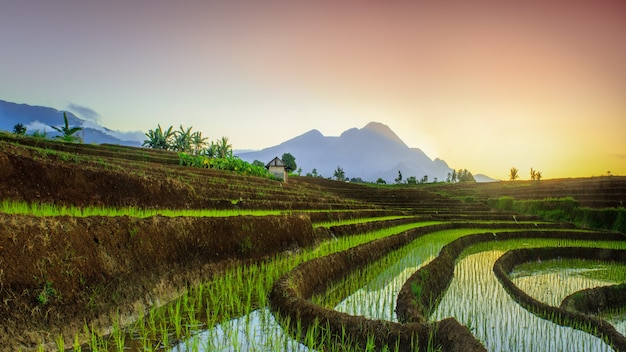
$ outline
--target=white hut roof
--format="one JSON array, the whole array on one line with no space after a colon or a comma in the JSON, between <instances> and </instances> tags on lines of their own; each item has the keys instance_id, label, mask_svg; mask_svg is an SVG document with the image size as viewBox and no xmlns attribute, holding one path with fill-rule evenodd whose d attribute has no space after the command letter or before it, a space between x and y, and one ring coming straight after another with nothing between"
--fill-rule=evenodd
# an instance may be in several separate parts
<instances>
[{"instance_id":1,"label":"white hut roof","mask_svg":"<svg viewBox=\"0 0 626 352\"><path fill-rule=\"evenodd\" d=\"M285 165L281 159L277 157L273 158L267 165L266 163L266 168L268 168L272 166L281 167L285 167Z\"/></svg>"}]
</instances>

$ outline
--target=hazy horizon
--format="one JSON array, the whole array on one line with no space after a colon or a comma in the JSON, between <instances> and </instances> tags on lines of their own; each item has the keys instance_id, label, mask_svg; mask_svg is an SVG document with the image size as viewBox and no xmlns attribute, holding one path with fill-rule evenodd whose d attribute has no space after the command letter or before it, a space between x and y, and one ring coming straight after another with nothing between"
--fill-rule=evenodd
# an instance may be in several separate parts
<instances>
[{"instance_id":1,"label":"hazy horizon","mask_svg":"<svg viewBox=\"0 0 626 352\"><path fill-rule=\"evenodd\" d=\"M146 132L157 125L192 126L213 140L226 135L235 149L264 149L315 129L327 136L336 136L350 128L361 128L373 120L387 125L410 147L422 149L431 159L440 158L455 167L505 180L511 167L519 168L522 179L531 167L542 172L545 178L600 176L608 173L626 175L626 58L626 2L620 1L573 2L567 1L508 3L488 1L444 3L408 2L226 2L196 1L180 3L141 0L108 2L9 0L0 15L3 80L0 99L70 111L113 130Z\"/></svg>"}]
</instances>

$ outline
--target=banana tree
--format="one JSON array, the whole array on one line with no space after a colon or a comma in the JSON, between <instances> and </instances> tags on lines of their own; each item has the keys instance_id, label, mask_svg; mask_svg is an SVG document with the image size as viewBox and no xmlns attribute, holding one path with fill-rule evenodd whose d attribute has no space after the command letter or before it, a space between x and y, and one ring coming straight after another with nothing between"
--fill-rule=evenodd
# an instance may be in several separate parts
<instances>
[{"instance_id":1,"label":"banana tree","mask_svg":"<svg viewBox=\"0 0 626 352\"><path fill-rule=\"evenodd\" d=\"M60 127L54 126L49 126L52 128L62 134L60 136L56 136L55 138L70 142L82 142L82 138L74 134L84 129L81 127L70 127L68 121L66 113L64 111L63 115L64 119L64 126Z\"/></svg>"},{"instance_id":2,"label":"banana tree","mask_svg":"<svg viewBox=\"0 0 626 352\"><path fill-rule=\"evenodd\" d=\"M217 151L218 157L222 158L231 157L232 155L232 145L228 144L228 138L226 137L222 137L218 142L217 147Z\"/></svg>"},{"instance_id":3,"label":"banana tree","mask_svg":"<svg viewBox=\"0 0 626 352\"><path fill-rule=\"evenodd\" d=\"M218 153L218 145L213 142L211 142L208 146L201 151L201 154L210 158L212 158L217 157Z\"/></svg>"},{"instance_id":4,"label":"banana tree","mask_svg":"<svg viewBox=\"0 0 626 352\"><path fill-rule=\"evenodd\" d=\"M171 125L165 132L160 125L154 130L149 130L149 132L145 134L148 138L143 142L142 146L146 146L153 149L159 149L168 150L172 148L172 140L174 133Z\"/></svg>"},{"instance_id":5,"label":"banana tree","mask_svg":"<svg viewBox=\"0 0 626 352\"><path fill-rule=\"evenodd\" d=\"M174 133L173 149L179 152L186 152L191 151L191 134L192 126L186 129L180 124L180 129Z\"/></svg>"},{"instance_id":6,"label":"banana tree","mask_svg":"<svg viewBox=\"0 0 626 352\"><path fill-rule=\"evenodd\" d=\"M519 176L518 171L518 169L514 167L513 166L510 170L509 179L512 181L516 180Z\"/></svg>"},{"instance_id":7,"label":"banana tree","mask_svg":"<svg viewBox=\"0 0 626 352\"><path fill-rule=\"evenodd\" d=\"M193 151L195 155L199 155L201 150L205 147L203 146L206 145L206 140L207 142L208 138L202 137L202 132L197 131L192 134L191 135L191 143L193 147Z\"/></svg>"}]
</instances>

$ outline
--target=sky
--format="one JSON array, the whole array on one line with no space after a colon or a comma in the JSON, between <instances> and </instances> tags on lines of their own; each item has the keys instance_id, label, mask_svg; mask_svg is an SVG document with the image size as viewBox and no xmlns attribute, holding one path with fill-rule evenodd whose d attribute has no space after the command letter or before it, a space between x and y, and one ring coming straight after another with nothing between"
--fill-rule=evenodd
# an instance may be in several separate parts
<instances>
[{"instance_id":1,"label":"sky","mask_svg":"<svg viewBox=\"0 0 626 352\"><path fill-rule=\"evenodd\" d=\"M441 158L454 168L463 168L498 179L506 179L512 166L520 170L520 179L529 179L531 167L542 172L544 178L626 175L626 2L622 0L436 1L199 1L129 0L94 1L74 0L5 0L0 7L0 100L65 109L114 130L146 132L158 126L190 126L212 140L227 136L235 149L260 149L278 144L315 128L328 137L375 120L388 125L408 146L421 149L431 158Z\"/></svg>"}]
</instances>

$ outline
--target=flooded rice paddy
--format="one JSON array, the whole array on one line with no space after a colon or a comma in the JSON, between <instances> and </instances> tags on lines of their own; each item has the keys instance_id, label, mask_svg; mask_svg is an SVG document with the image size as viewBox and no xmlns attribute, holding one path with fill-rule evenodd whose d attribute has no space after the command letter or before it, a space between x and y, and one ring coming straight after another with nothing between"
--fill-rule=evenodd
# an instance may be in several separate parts
<instances>
[{"instance_id":1,"label":"flooded rice paddy","mask_svg":"<svg viewBox=\"0 0 626 352\"><path fill-rule=\"evenodd\" d=\"M473 246L464 252L455 267L454 278L441 301L429 317L433 322L452 316L468 327L489 351L612 351L611 347L595 336L576 329L560 326L536 316L517 304L504 290L492 272L495 261L510 248L558 246L616 246L612 243L566 240L524 239L481 244ZM396 321L395 303L399 290L411 274L433 259L444 245L456 239L477 230L443 230L419 238L408 246L391 254L357 275L368 277L368 282L358 282L359 288L350 289L350 281L360 280L352 276L334 286L325 294L315 298L317 304L329 306L338 311L369 318ZM314 351L305 341L297 341L283 331L281 325L267 307L262 307L245 315L216 324L212 328L194 331L173 346L172 351ZM624 269L624 265L612 267L602 263L586 263L574 266L570 263L543 264L540 268L525 264L511 274L515 283L532 296L546 303L558 306L564 297L582 289L624 282L624 276L609 274ZM624 331L624 311L619 311L606 318Z\"/></svg>"}]
</instances>

